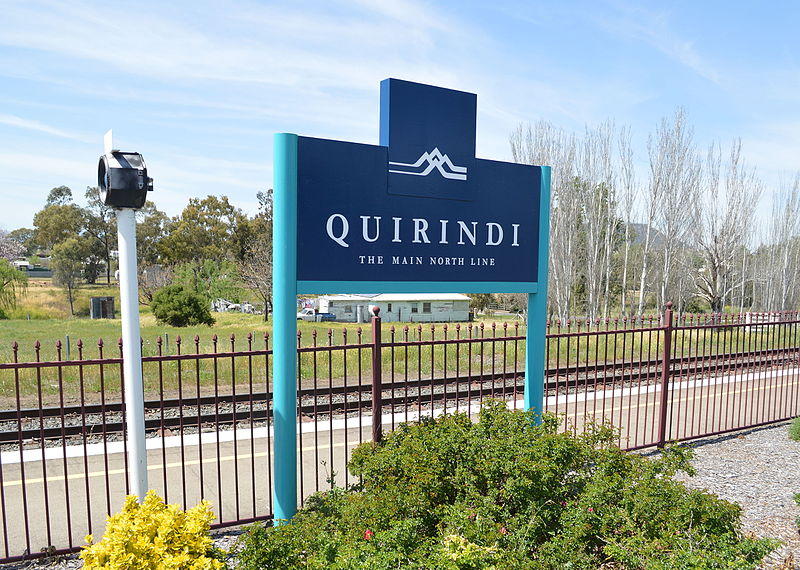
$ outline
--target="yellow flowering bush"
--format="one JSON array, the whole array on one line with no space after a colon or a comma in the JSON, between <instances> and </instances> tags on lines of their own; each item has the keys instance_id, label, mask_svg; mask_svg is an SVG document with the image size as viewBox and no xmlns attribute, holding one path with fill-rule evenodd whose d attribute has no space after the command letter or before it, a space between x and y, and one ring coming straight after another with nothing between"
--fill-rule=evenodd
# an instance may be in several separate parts
<instances>
[{"instance_id":1,"label":"yellow flowering bush","mask_svg":"<svg viewBox=\"0 0 800 570\"><path fill-rule=\"evenodd\" d=\"M87 545L81 553L85 569L105 568L134 570L141 569L186 569L207 570L225 569L225 564L221 561L209 535L210 523L215 518L208 502L204 500L194 507L183 512L178 505L164 503L155 491L150 490L141 505L135 496L128 496L121 511L108 518L106 530L102 539L94 544L92 534L86 537Z\"/></svg>"}]
</instances>

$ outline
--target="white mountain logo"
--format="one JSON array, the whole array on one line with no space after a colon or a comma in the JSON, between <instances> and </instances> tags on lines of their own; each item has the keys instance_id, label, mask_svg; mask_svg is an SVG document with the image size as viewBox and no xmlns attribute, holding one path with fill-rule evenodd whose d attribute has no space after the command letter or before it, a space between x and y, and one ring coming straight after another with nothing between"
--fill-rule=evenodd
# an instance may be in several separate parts
<instances>
[{"instance_id":1,"label":"white mountain logo","mask_svg":"<svg viewBox=\"0 0 800 570\"><path fill-rule=\"evenodd\" d=\"M447 155L440 152L438 148L434 148L431 152L424 152L415 163L388 162L390 166L407 168L407 170L388 169L390 173L405 174L419 176L426 176L432 172L434 168L438 170L442 177L455 180L467 180L467 167L455 166ZM424 166L421 172L419 169Z\"/></svg>"}]
</instances>

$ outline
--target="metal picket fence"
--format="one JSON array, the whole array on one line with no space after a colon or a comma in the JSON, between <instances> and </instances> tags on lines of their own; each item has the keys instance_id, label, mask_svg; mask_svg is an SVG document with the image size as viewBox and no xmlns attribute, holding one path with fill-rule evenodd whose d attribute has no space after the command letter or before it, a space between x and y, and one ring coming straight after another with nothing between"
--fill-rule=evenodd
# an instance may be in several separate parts
<instances>
[{"instance_id":1,"label":"metal picket fence","mask_svg":"<svg viewBox=\"0 0 800 570\"><path fill-rule=\"evenodd\" d=\"M669 308L663 315L588 321L582 319L548 323L545 381L545 411L559 415L564 430L578 432L589 422L606 422L616 427L621 448L635 450L783 421L800 414L798 313L793 312L738 315L674 315ZM354 447L406 422L448 411L476 415L485 399L501 399L517 410L523 407L525 332L522 321L394 326L375 320L361 329L315 327L298 335L299 488L300 496L353 482L345 466ZM61 341L47 347L37 343L28 354L14 342L9 362L0 363L0 563L78 550L87 533L102 534L106 514L118 511L127 492L125 426L120 343L87 345L78 341L68 357ZM269 334L255 332L242 339L159 338L143 344L149 484L168 500L188 508L203 498L212 501L218 528L272 518L271 353Z\"/></svg>"}]
</instances>

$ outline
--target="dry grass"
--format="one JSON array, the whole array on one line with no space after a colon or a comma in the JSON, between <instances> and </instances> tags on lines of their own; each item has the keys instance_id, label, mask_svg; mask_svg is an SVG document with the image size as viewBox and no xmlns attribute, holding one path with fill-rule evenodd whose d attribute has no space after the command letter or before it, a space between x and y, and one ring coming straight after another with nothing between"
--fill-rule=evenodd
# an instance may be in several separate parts
<instances>
[{"instance_id":1,"label":"dry grass","mask_svg":"<svg viewBox=\"0 0 800 570\"><path fill-rule=\"evenodd\" d=\"M71 317L69 305L65 291L52 283L51 279L39 279L29 281L27 290L22 294L18 300L17 308L11 311L10 315L12 319L65 319ZM90 285L83 285L75 292L74 307L77 316L86 316L89 312L89 298L95 296L115 296L118 304L119 294L118 286L99 283Z\"/></svg>"}]
</instances>

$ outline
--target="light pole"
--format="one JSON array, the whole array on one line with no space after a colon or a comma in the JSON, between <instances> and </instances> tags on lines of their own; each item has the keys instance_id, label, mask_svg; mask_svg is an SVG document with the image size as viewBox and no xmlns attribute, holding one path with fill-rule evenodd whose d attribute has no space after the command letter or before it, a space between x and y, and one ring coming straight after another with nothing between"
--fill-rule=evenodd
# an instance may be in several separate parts
<instances>
[{"instance_id":1,"label":"light pole","mask_svg":"<svg viewBox=\"0 0 800 570\"><path fill-rule=\"evenodd\" d=\"M127 460L131 493L141 500L146 495L148 488L141 350L140 322L139 315L135 212L144 205L148 191L152 189L152 179L148 177L145 163L140 154L113 149L112 133L110 129L104 136L104 153L98 165L98 183L104 204L113 207L116 213L118 229L120 301L121 305L123 368L128 454Z\"/></svg>"}]
</instances>

